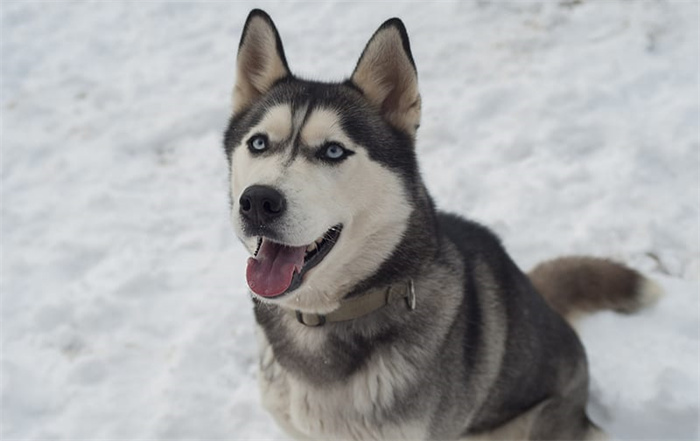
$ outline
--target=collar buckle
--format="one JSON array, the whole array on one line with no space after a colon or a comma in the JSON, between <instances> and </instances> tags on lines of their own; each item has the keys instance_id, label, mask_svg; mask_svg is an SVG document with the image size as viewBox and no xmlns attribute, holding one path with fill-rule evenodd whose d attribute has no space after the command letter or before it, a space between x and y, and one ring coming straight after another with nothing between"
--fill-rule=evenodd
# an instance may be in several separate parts
<instances>
[{"instance_id":1,"label":"collar buckle","mask_svg":"<svg viewBox=\"0 0 700 441\"><path fill-rule=\"evenodd\" d=\"M297 321L302 324L309 327L316 327L323 326L326 322L326 316L318 314L305 314L298 310L295 310L295 313ZM316 320L307 320L312 317Z\"/></svg>"},{"instance_id":2,"label":"collar buckle","mask_svg":"<svg viewBox=\"0 0 700 441\"><path fill-rule=\"evenodd\" d=\"M416 302L415 289L413 279L409 279L408 286L408 291L405 300L409 310L412 311L416 309Z\"/></svg>"}]
</instances>

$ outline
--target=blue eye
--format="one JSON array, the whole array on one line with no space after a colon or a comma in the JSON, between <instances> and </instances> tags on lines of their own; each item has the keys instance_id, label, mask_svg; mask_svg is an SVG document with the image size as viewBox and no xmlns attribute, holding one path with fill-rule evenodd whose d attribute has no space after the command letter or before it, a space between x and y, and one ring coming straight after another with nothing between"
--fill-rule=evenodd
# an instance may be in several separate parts
<instances>
[{"instance_id":1,"label":"blue eye","mask_svg":"<svg viewBox=\"0 0 700 441\"><path fill-rule=\"evenodd\" d=\"M249 139L248 144L251 151L256 152L262 152L268 148L268 138L264 135L255 135Z\"/></svg>"},{"instance_id":2,"label":"blue eye","mask_svg":"<svg viewBox=\"0 0 700 441\"><path fill-rule=\"evenodd\" d=\"M354 151L347 149L341 144L337 142L327 142L317 150L315 154L316 158L330 164L336 164L343 161L355 153Z\"/></svg>"},{"instance_id":3,"label":"blue eye","mask_svg":"<svg viewBox=\"0 0 700 441\"><path fill-rule=\"evenodd\" d=\"M336 162L343 160L355 152L345 149L340 143L330 142L320 149L318 157L327 161Z\"/></svg>"},{"instance_id":4,"label":"blue eye","mask_svg":"<svg viewBox=\"0 0 700 441\"><path fill-rule=\"evenodd\" d=\"M330 159L339 159L345 155L345 149L341 146L338 144L330 144L326 147L325 152L325 156Z\"/></svg>"}]
</instances>

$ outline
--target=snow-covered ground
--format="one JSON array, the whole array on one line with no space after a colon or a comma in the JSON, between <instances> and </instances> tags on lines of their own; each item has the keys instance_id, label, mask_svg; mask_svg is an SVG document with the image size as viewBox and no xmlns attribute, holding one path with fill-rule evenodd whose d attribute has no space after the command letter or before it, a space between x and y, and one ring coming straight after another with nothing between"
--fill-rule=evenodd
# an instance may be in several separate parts
<instances>
[{"instance_id":1,"label":"snow-covered ground","mask_svg":"<svg viewBox=\"0 0 700 441\"><path fill-rule=\"evenodd\" d=\"M247 12L260 3L90 2L7 2L2 5L2 438L9 440L260 439L283 438L259 405L255 380L253 321L243 274L246 254L234 238L227 213L227 172L221 141L228 114L238 40ZM523 269L552 256L574 253L609 256L629 263L662 283L668 294L657 307L630 318L604 312L584 322L581 331L590 355L592 375L591 414L618 439L698 439L700 245L699 241L698 6L696 2L565 1L529 2L397 3L288 2L262 5L277 21L293 71L318 79L340 79L349 74L366 41L381 22L394 15L402 18L409 29L423 93L424 115L418 141L423 173L439 205L493 226Z\"/></svg>"}]
</instances>

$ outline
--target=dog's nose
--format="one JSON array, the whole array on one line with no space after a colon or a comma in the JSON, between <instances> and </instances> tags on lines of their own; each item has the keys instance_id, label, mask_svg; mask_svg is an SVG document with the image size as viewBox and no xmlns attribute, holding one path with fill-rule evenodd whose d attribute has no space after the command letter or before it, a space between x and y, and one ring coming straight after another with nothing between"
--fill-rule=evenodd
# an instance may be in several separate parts
<instances>
[{"instance_id":1,"label":"dog's nose","mask_svg":"<svg viewBox=\"0 0 700 441\"><path fill-rule=\"evenodd\" d=\"M286 207L286 201L283 195L278 191L271 187L259 185L254 185L249 187L244 191L239 200L240 204L240 214L251 223L256 226L268 224L280 217L284 214Z\"/></svg>"}]
</instances>

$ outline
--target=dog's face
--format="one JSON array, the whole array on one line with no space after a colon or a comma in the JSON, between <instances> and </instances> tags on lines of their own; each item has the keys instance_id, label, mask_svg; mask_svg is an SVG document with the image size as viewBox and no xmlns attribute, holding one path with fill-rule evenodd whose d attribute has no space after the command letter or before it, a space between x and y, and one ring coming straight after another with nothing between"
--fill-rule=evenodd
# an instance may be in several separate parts
<instances>
[{"instance_id":1,"label":"dog's face","mask_svg":"<svg viewBox=\"0 0 700 441\"><path fill-rule=\"evenodd\" d=\"M421 111L415 72L405 31L398 20L386 22L370 40L350 80L336 84L309 82L294 78L289 72L279 36L269 17L263 11L252 11L246 23L239 48L237 77L234 95L234 110L225 140L231 171L230 189L233 225L238 236L251 253L246 272L249 288L259 299L306 312L327 313L336 308L340 299L358 283L370 276L390 255L400 241L412 211L410 177L417 172L413 150L413 139Z\"/></svg>"}]
</instances>

